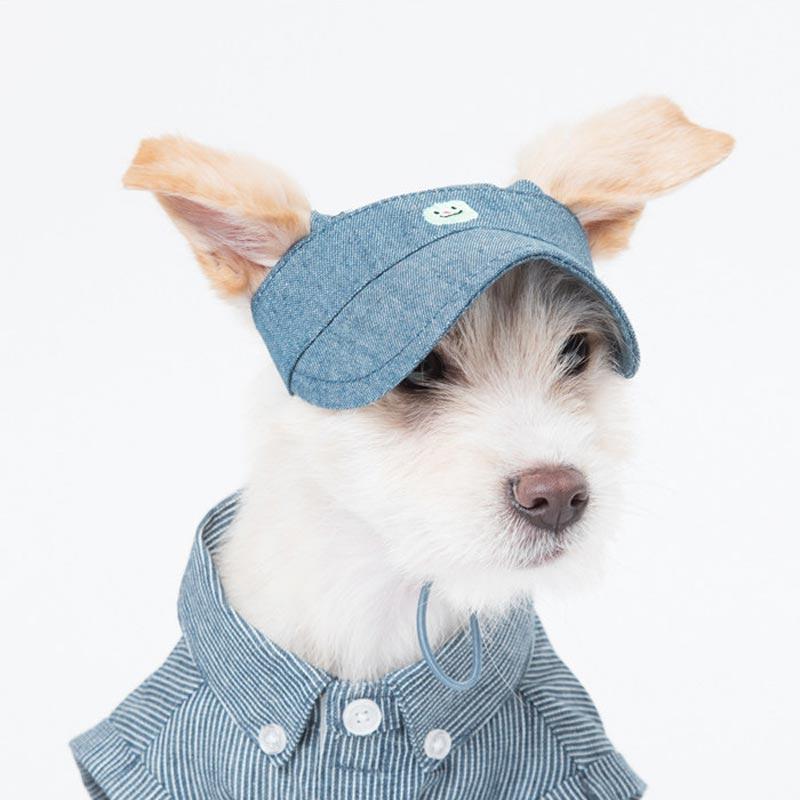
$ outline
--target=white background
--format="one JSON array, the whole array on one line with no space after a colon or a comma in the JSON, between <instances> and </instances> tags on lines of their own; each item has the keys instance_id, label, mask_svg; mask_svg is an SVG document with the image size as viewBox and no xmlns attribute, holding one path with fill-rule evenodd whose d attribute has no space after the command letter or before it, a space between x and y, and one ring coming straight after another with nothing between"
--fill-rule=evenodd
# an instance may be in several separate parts
<instances>
[{"instance_id":1,"label":"white background","mask_svg":"<svg viewBox=\"0 0 800 800\"><path fill-rule=\"evenodd\" d=\"M544 616L557 648L595 696L613 741L649 783L651 800L798 797L798 602L797 337L798 27L794 3L501 2L263 3L7 3L0 4L0 63L3 85L0 318L2 358L0 593L2 613L0 796L76 799L85 797L65 743L98 720L163 659L179 635L173 606L195 525L204 511L243 481L243 412L249 382L267 355L253 330L212 295L183 242L151 197L122 191L119 180L141 137L176 131L216 146L248 151L280 164L301 181L316 207L330 213L396 193L455 182L508 180L518 146L556 121L574 119L642 93L666 93L700 122L735 134L738 148L727 162L695 183L649 206L628 254L600 270L628 310L641 338L644 366L631 387L638 419L637 454L614 558L598 587L548 603Z\"/></svg>"}]
</instances>

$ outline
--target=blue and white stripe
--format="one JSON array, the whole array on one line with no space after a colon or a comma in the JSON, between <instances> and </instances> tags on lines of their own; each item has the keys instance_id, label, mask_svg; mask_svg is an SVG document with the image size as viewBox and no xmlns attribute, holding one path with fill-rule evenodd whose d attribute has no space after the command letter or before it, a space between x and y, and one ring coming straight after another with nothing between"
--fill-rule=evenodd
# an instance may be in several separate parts
<instances>
[{"instance_id":1,"label":"blue and white stripe","mask_svg":"<svg viewBox=\"0 0 800 800\"><path fill-rule=\"evenodd\" d=\"M422 660L371 683L342 682L275 645L227 606L212 556L236 511L237 495L213 508L201 524L181 588L179 614L183 637L163 665L97 726L70 743L90 796L96 800L491 800L628 800L641 797L645 786L609 743L590 697L553 651L538 619L528 606L519 606L501 619L483 620L485 668L476 687L458 694L439 683ZM343 711L350 702L366 697L380 708L380 726L369 735L354 735L343 725ZM471 665L470 641L462 633L444 646L436 656L449 675L463 679ZM280 752L268 753L259 746L258 733L266 725L280 725L287 739ZM425 737L433 730L446 731L453 744L447 755L439 760L426 754Z\"/></svg>"}]
</instances>

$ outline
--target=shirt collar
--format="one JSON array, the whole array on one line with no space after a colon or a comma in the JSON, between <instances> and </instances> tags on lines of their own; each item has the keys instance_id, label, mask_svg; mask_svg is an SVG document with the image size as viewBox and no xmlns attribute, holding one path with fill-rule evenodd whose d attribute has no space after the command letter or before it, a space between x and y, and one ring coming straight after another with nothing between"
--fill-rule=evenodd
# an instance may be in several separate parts
<instances>
[{"instance_id":1,"label":"shirt collar","mask_svg":"<svg viewBox=\"0 0 800 800\"><path fill-rule=\"evenodd\" d=\"M239 494L230 496L209 512L200 524L183 581L178 604L181 629L193 658L215 696L246 734L256 740L263 724L279 723L286 731L287 747L280 753L268 757L281 764L289 761L310 721L316 702L325 690L333 698L378 697L388 719L401 719L423 768L433 768L439 763L425 754L423 741L430 730L445 729L451 736L454 749L468 739L493 716L516 688L531 658L534 635L534 617L530 605L520 604L501 618L481 619L484 665L478 685L465 692L454 692L439 682L423 661L398 669L371 683L343 682L278 646L244 620L227 603L212 557L236 512ZM470 637L460 632L438 651L437 658L444 669L455 678L465 678L471 667Z\"/></svg>"}]
</instances>

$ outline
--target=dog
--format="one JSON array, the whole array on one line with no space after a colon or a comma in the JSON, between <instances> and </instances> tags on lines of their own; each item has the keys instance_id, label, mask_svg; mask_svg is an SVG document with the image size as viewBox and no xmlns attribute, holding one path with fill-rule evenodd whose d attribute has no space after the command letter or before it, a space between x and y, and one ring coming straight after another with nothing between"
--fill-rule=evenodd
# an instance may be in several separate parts
<instances>
[{"instance_id":1,"label":"dog","mask_svg":"<svg viewBox=\"0 0 800 800\"><path fill-rule=\"evenodd\" d=\"M584 281L549 261L533 259L509 269L475 298L414 369L374 401L354 408L324 408L287 393L271 368L262 376L253 407L249 477L239 496L223 507L224 527L213 547L213 566L230 612L289 659L353 688L380 684L384 676L413 668L421 658L417 620L421 587L432 587L424 625L433 651L464 635L472 614L480 621L485 644L504 635L500 620L529 601L542 581L577 563L596 563L613 523L629 436L625 377L617 370L621 328L608 306ZM692 124L675 104L665 98L643 98L550 133L527 147L519 158L517 179L532 182L572 213L580 224L594 260L623 251L647 202L683 184L726 158L734 143L730 136ZM302 191L283 171L248 157L223 153L179 137L144 140L123 181L126 187L153 192L190 245L205 275L224 299L246 306L284 256L312 230L312 208ZM594 797L610 789L573 752L574 768L552 767L548 786L530 783L533 770L515 761L520 777L511 779L508 764L474 771L471 786L462 776L444 780L441 766L458 747L468 752L478 720L462 736L437 726L438 744L420 744L421 772L412 780L380 766L392 760L386 744L372 746L375 719L396 737L408 720L397 721L379 693L362 700L339 731L322 707L336 690L328 687L312 714L331 747L342 735L336 768L349 769L350 783L329 777L327 797ZM258 748L236 744L245 777L189 778L163 765L153 797L313 797L312 778L254 778ZM312 735L274 719L256 730L262 753L280 760ZM101 797L132 797L127 786L92 766L86 741L75 748L87 785ZM639 797L644 787L625 764L606 797ZM465 210L459 201L428 213L428 223L445 225ZM584 730L586 720L565 713L559 743ZM190 645L177 658L180 663L202 660ZM533 652L550 652L540 630ZM222 756L208 752L190 757L193 764ZM373 775L358 784L354 769ZM458 708L458 691L447 702ZM136 751L136 735L125 740Z\"/></svg>"}]
</instances>

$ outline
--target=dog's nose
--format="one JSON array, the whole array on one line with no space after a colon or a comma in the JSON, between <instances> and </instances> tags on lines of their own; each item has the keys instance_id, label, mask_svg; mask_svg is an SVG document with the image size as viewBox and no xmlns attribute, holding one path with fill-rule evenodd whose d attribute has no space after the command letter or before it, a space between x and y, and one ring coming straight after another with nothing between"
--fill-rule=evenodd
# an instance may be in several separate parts
<instances>
[{"instance_id":1,"label":"dog's nose","mask_svg":"<svg viewBox=\"0 0 800 800\"><path fill-rule=\"evenodd\" d=\"M511 490L516 507L538 527L553 531L560 531L578 520L582 515L588 503L589 497L588 485L582 473L573 468L561 467L544 467L520 474L511 480Z\"/></svg>"}]
</instances>

